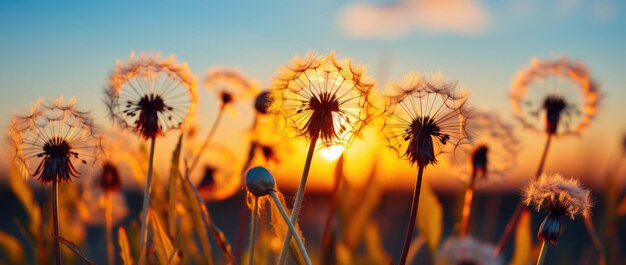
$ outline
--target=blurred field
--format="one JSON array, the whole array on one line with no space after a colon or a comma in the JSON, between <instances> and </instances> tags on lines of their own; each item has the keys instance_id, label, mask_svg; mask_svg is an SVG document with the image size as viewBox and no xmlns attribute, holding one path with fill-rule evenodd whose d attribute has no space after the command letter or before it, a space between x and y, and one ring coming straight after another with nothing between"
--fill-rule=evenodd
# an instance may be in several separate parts
<instances>
[{"instance_id":1,"label":"blurred field","mask_svg":"<svg viewBox=\"0 0 626 265\"><path fill-rule=\"evenodd\" d=\"M470 231L474 232L481 240L494 243L498 240L498 236L503 230L519 198L516 194L480 193L476 195ZM387 251L397 261L399 254L397 250L401 248L412 195L410 191L398 192L385 192L373 216L380 229L383 243ZM596 264L597 254L594 250L581 218L571 222L564 222L565 230L559 241L558 247L550 253L546 262L550 264ZM317 191L306 192L300 220L307 247L312 255L319 253L319 249L329 194ZM233 246L238 233L245 232L236 230L240 215L240 206L244 201L241 193L223 201L207 204L216 224L224 231ZM15 224L15 219L26 219L25 212L6 184L0 184L0 199L3 203L4 210L0 219L0 230L19 236L19 232ZM463 198L463 194L460 190L458 193L436 193L444 206L444 227L443 240L453 233L454 224L460 217ZM106 256L103 226L88 226L86 245L81 246L88 257L98 264L106 264ZM130 213L121 224L125 226L141 212L141 192L125 192ZM626 218L621 218L618 224L618 238L622 241L626 241ZM428 252L424 247L418 255L417 264L431 262ZM593 196L596 203L594 212L603 213L603 197ZM544 215L533 213L533 231L536 231ZM284 194L289 206L295 190L285 190ZM503 255L507 261L511 258L513 246L509 245ZM599 214L593 217L597 224L601 224L602 216ZM620 252L626 254L626 246L622 245ZM213 245L214 254L219 252L217 246ZM225 260L216 260L217 264L223 264Z\"/></svg>"}]
</instances>

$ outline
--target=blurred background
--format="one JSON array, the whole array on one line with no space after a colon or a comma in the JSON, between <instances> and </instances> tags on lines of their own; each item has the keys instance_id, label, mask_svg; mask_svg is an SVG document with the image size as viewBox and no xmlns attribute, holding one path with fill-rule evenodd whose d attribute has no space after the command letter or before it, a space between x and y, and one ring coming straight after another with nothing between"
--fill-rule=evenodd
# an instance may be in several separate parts
<instances>
[{"instance_id":1,"label":"blurred background","mask_svg":"<svg viewBox=\"0 0 626 265\"><path fill-rule=\"evenodd\" d=\"M602 98L596 117L579 136L561 137L554 141L544 171L580 178L583 184L593 190L595 200L601 201L609 158L623 155L626 124L622 114L626 112L626 76L624 72L626 33L626 3L614 0L494 1L465 0L343 1L322 0L311 2L274 2L232 1L218 2L190 1L2 1L0 7L0 127L6 129L12 114L26 111L36 98L76 97L80 108L91 111L101 127L107 128L113 126L107 115L103 90L117 60L125 60L131 52L175 54L179 62L186 62L197 78L200 98L197 114L200 135L205 135L217 115L219 100L215 92L204 89L204 75L213 67L234 68L267 89L281 67L288 64L295 55L311 52L323 55L334 51L339 58L351 57L355 64L366 66L366 75L376 80L376 90L382 93L390 82L400 82L410 70L422 73L444 72L449 80L458 80L460 87L469 92L471 106L496 112L512 126L521 143L517 164L506 177L478 184L479 193L492 194L506 198L500 207L514 204L521 189L535 171L542 151L545 135L524 129L513 117L509 95L512 79L535 58L554 59L565 57L586 64L594 81L600 83ZM415 168L372 141L379 133L371 128L364 139L357 140L346 153L345 178L355 186L363 185L376 156L380 155L377 183L385 195L380 205L399 204L391 208L382 207L375 215L377 220L405 220L415 179ZM213 141L233 154L232 167L241 167L247 154L249 131L254 118L253 98L237 102L218 130ZM444 158L440 164L427 170L425 179L440 196L446 208L447 227L452 226L460 208L464 183L460 180L458 171ZM325 207L325 194L332 188L335 158L317 151L314 158L307 191L311 192L305 204L303 216L313 215L318 207ZM285 154L273 167L279 186L289 201L297 186L306 153L306 143L294 138ZM0 196L3 204L12 206L2 216L2 229L10 229L14 218L23 214L7 186L7 162L11 159L8 151L0 153ZM171 132L158 145L156 170L166 177L170 156L179 133ZM387 250L398 250L403 230L382 221L381 228ZM124 191L131 197L130 213L137 213L142 185L132 178L122 179ZM233 199L210 205L211 211L221 211L242 202ZM616 173L619 191L626 185L626 168ZM225 233L231 238L238 228L228 226L228 219L215 217L225 226ZM494 225L502 229L510 213L503 210ZM306 221L304 235L316 240L317 230L308 230ZM582 249L586 244L580 241L566 241L561 241ZM8 150L7 141L0 141L0 150ZM484 240L496 241L497 235L485 235ZM488 207L480 207L477 215L486 214ZM317 221L308 218L310 228ZM236 218L239 211L229 211ZM477 204L489 202L479 198Z\"/></svg>"}]
</instances>

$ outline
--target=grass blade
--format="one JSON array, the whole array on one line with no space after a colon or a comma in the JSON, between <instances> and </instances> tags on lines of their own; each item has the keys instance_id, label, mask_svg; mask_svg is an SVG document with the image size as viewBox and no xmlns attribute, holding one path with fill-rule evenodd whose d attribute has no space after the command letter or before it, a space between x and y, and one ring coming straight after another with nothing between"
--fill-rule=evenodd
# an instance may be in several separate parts
<instances>
[{"instance_id":1,"label":"grass blade","mask_svg":"<svg viewBox=\"0 0 626 265\"><path fill-rule=\"evenodd\" d=\"M131 250L126 231L127 230L123 227L119 227L118 232L118 241L120 249L120 254L122 261L123 265L133 265L133 259L131 254Z\"/></svg>"}]
</instances>

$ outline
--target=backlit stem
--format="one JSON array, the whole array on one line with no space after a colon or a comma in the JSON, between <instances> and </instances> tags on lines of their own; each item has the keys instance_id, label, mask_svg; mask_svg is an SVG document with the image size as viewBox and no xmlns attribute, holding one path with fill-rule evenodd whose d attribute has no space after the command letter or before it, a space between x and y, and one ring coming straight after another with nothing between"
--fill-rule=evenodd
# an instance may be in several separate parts
<instances>
[{"instance_id":1,"label":"backlit stem","mask_svg":"<svg viewBox=\"0 0 626 265\"><path fill-rule=\"evenodd\" d=\"M494 251L493 255L496 256L500 255L508 243L510 237L518 222L522 212L524 210L524 206L521 201L517 205L514 213L508 223L503 234ZM542 174L552 138L552 134L548 134L548 136L542 155L538 168L535 175L536 181Z\"/></svg>"},{"instance_id":2,"label":"backlit stem","mask_svg":"<svg viewBox=\"0 0 626 265\"><path fill-rule=\"evenodd\" d=\"M318 137L314 137L311 141L307 155L303 171L300 184L296 196L290 220L292 224L297 223L297 219L302 202L304 195L304 193L312 159L314 153L315 147ZM289 244L292 235L291 231L288 231L282 245L281 251L279 256L278 263L280 265L284 264Z\"/></svg>"},{"instance_id":3,"label":"backlit stem","mask_svg":"<svg viewBox=\"0 0 626 265\"><path fill-rule=\"evenodd\" d=\"M399 264L404 265L406 262L411 243L412 239L413 232L416 220L421 188L422 178L423 176L424 166L419 164L418 168L417 179L416 184L414 190L412 203L410 216L407 230L406 232L404 244L401 257Z\"/></svg>"},{"instance_id":4,"label":"backlit stem","mask_svg":"<svg viewBox=\"0 0 626 265\"><path fill-rule=\"evenodd\" d=\"M148 170L145 188L144 193L143 203L141 217L141 240L140 249L139 265L145 264L146 245L148 240L147 226L148 224L148 213L150 197L151 189L151 183L153 171L153 167L155 146L155 137L152 137L150 146L149 161Z\"/></svg>"},{"instance_id":5,"label":"backlit stem","mask_svg":"<svg viewBox=\"0 0 626 265\"><path fill-rule=\"evenodd\" d=\"M547 244L545 240L542 243L542 245L539 257L538 256L537 263L535 264L539 265L543 265L545 261L547 254L549 246L549 244Z\"/></svg>"},{"instance_id":6,"label":"backlit stem","mask_svg":"<svg viewBox=\"0 0 626 265\"><path fill-rule=\"evenodd\" d=\"M194 171L193 170L197 165L204 152L209 145L212 139L212 138L216 132L224 113L226 105L222 104L219 111L215 121L214 122L209 132L209 133L205 139L198 152L195 156L189 168L190 171Z\"/></svg>"},{"instance_id":7,"label":"backlit stem","mask_svg":"<svg viewBox=\"0 0 626 265\"><path fill-rule=\"evenodd\" d=\"M460 234L463 239L468 234L469 226L469 219L471 211L471 207L476 184L475 181L475 175L474 173L470 180L470 183L466 190L462 215L462 221L461 232Z\"/></svg>"},{"instance_id":8,"label":"backlit stem","mask_svg":"<svg viewBox=\"0 0 626 265\"><path fill-rule=\"evenodd\" d=\"M249 247L248 256L249 254L248 264L251 265L253 264L255 244L256 233L257 219L258 213L257 215L258 210L259 198L255 196L254 199L254 207L251 212L251 223L250 232Z\"/></svg>"},{"instance_id":9,"label":"backlit stem","mask_svg":"<svg viewBox=\"0 0 626 265\"><path fill-rule=\"evenodd\" d=\"M115 265L114 259L115 259L114 253L114 249L112 231L112 206L111 195L109 192L105 192L104 197L105 195L105 221L106 237L107 243L108 265Z\"/></svg>"},{"instance_id":10,"label":"backlit stem","mask_svg":"<svg viewBox=\"0 0 626 265\"><path fill-rule=\"evenodd\" d=\"M60 234L59 233L59 228L58 205L58 176L56 176L53 181L52 188L52 193L53 199L52 197L53 215L53 230L54 240L55 262L56 265L60 265L61 263L60 249L59 238Z\"/></svg>"},{"instance_id":11,"label":"backlit stem","mask_svg":"<svg viewBox=\"0 0 626 265\"><path fill-rule=\"evenodd\" d=\"M288 225L289 231L293 234L299 249L303 256L305 261L305 264L310 265L312 264L307 252L304 246L304 244L299 234L298 234L294 225L290 220L282 204L274 191L270 191L269 194L270 194L286 223Z\"/></svg>"}]
</instances>

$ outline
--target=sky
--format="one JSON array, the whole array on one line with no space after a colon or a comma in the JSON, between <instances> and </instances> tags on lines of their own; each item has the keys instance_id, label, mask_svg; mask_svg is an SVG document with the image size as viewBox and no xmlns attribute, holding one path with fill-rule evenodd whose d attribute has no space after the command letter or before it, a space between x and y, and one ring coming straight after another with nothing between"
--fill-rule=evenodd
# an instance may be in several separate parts
<instances>
[{"instance_id":1,"label":"sky","mask_svg":"<svg viewBox=\"0 0 626 265\"><path fill-rule=\"evenodd\" d=\"M532 175L538 162L545 136L524 129L514 120L508 95L512 80L518 71L528 66L532 58L557 59L563 56L585 63L594 79L601 85L602 99L597 117L579 137L565 137L554 140L545 171L581 178L586 185L596 188L601 186L608 157L620 153L626 125L623 115L626 111L626 77L623 64L626 60L626 19L624 2L611 0L509 1L410 0L400 1L291 1L219 1L1 1L0 7L0 127L6 130L11 114L25 111L36 98L76 97L82 108L91 110L97 122L110 127L103 102L103 87L117 59L125 60L131 52L175 54L179 62L187 62L200 82L211 66L235 67L267 88L282 66L288 64L295 55L310 52L325 54L334 51L339 58L351 57L354 63L366 66L366 73L377 81L377 89L382 91L389 82L399 82L410 71L425 73L441 71L471 93L470 103L474 106L493 110L514 126L522 141L518 164L507 179L484 184L485 189L507 186L515 189ZM252 119L252 109L240 105L237 116L229 116L215 138L243 158L246 145L245 131ZM412 187L416 170L404 161L399 161L390 152L384 154L378 171L384 185L391 188ZM297 185L306 150L303 143L298 143L293 155L276 170L279 184L292 187ZM315 155L310 185L322 189L331 187L333 163ZM443 163L427 172L427 179L437 188L459 187L460 183L450 167ZM201 91L200 111L205 132L217 113L216 98L211 92ZM349 175L356 181L361 180L372 158L345 159L353 165ZM171 138L156 151L164 169L172 148ZM6 168L7 152L0 152L0 168ZM622 170L620 185L626 186L626 170ZM6 140L1 142L0 148L7 150Z\"/></svg>"}]
</instances>

